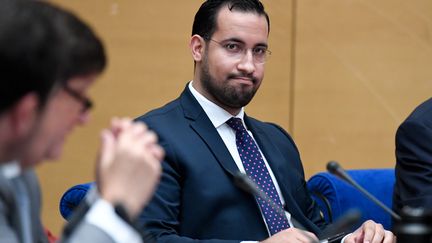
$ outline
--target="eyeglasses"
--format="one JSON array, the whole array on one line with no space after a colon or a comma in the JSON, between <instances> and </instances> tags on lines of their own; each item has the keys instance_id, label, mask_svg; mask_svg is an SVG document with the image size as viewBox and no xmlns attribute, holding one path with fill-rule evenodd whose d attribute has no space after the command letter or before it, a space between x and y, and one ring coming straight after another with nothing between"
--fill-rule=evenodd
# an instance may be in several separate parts
<instances>
[{"instance_id":1,"label":"eyeglasses","mask_svg":"<svg viewBox=\"0 0 432 243\"><path fill-rule=\"evenodd\" d=\"M93 107L93 103L90 99L86 97L74 90L69 87L70 86L64 85L63 88L70 96L74 98L81 103L82 103L82 107L83 105L81 112L84 113L88 111Z\"/></svg>"},{"instance_id":2,"label":"eyeglasses","mask_svg":"<svg viewBox=\"0 0 432 243\"><path fill-rule=\"evenodd\" d=\"M240 60L246 55L249 48L246 48L245 45L239 42L235 41L227 41L223 43L210 38L204 38L207 40L215 42L223 48L229 56L237 59ZM258 46L251 48L254 63L259 64L264 64L268 59L272 52L267 48L269 47L262 45L264 46Z\"/></svg>"}]
</instances>

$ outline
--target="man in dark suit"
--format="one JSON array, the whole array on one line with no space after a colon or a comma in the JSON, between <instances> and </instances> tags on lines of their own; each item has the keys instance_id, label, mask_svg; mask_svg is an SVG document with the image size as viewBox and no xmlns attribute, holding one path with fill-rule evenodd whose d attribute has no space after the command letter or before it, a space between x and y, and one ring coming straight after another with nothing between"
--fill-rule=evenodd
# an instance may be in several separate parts
<instances>
[{"instance_id":1,"label":"man in dark suit","mask_svg":"<svg viewBox=\"0 0 432 243\"><path fill-rule=\"evenodd\" d=\"M393 207L396 211L400 211L405 206L431 208L432 198L432 99L429 99L417 107L399 127L396 134L396 157L397 161L395 169L396 179L394 190Z\"/></svg>"},{"instance_id":2,"label":"man in dark suit","mask_svg":"<svg viewBox=\"0 0 432 243\"><path fill-rule=\"evenodd\" d=\"M316 236L325 225L317 207L312 200L306 188L303 169L298 151L291 137L278 125L259 121L246 115L244 109L259 88L264 75L264 64L269 54L268 47L269 19L262 4L257 0L208 0L203 3L195 16L190 46L195 65L194 77L178 99L137 119L145 122L159 134L160 142L166 152L161 182L153 199L140 217L159 242L210 242L214 243L255 241L272 242L303 242L317 240ZM233 176L240 171L247 174L258 185L259 189L270 197L280 206L286 206L288 213L281 215L274 211L266 201L247 194L235 186ZM354 233L347 236L344 242L393 242L393 235L372 221L368 221ZM292 219L299 221L307 229L299 230Z\"/></svg>"},{"instance_id":3,"label":"man in dark suit","mask_svg":"<svg viewBox=\"0 0 432 243\"><path fill-rule=\"evenodd\" d=\"M56 159L60 156L66 136L78 125L84 125L89 118L91 102L87 94L89 88L104 68L106 60L102 43L88 26L71 13L42 1L0 0L0 173L0 242L15 243L25 243L48 242L40 220L41 199L38 181L33 168L44 160ZM130 222L142 209L151 196L160 174L160 161L163 156L163 151L157 144L156 135L148 130L144 124L135 124L129 119L113 119L111 127L101 132L101 148L98 156L96 173L99 197L94 198L92 206L84 203L79 211L68 226L62 242L142 242L142 237Z\"/></svg>"}]
</instances>

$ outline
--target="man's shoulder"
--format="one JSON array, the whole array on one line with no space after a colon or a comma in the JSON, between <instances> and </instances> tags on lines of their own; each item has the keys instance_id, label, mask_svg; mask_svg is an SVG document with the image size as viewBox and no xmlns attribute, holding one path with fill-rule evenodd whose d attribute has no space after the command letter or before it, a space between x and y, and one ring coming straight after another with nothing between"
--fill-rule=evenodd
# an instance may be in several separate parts
<instances>
[{"instance_id":1,"label":"man's shoulder","mask_svg":"<svg viewBox=\"0 0 432 243\"><path fill-rule=\"evenodd\" d=\"M400 124L396 132L396 150L397 154L404 146L401 145L411 146L415 144L418 146L426 142L424 139L430 139L432 135L432 98L427 100L415 108L413 112Z\"/></svg>"},{"instance_id":2,"label":"man's shoulder","mask_svg":"<svg viewBox=\"0 0 432 243\"><path fill-rule=\"evenodd\" d=\"M137 121L150 122L156 120L165 119L169 119L174 116L178 116L179 113L181 108L180 105L179 99L175 99L161 107L152 110L140 116L135 119Z\"/></svg>"},{"instance_id":3,"label":"man's shoulder","mask_svg":"<svg viewBox=\"0 0 432 243\"><path fill-rule=\"evenodd\" d=\"M246 118L247 122L247 125L251 127L251 129L256 131L259 130L261 131L268 136L272 137L273 138L281 138L288 139L290 143L295 144L294 141L288 132L281 126L275 123L271 122L262 121L252 117L248 117Z\"/></svg>"},{"instance_id":4,"label":"man's shoulder","mask_svg":"<svg viewBox=\"0 0 432 243\"><path fill-rule=\"evenodd\" d=\"M425 101L414 109L404 122L413 122L411 121L423 122L432 123L432 98L429 99Z\"/></svg>"},{"instance_id":5,"label":"man's shoulder","mask_svg":"<svg viewBox=\"0 0 432 243\"><path fill-rule=\"evenodd\" d=\"M277 124L272 122L262 121L252 117L246 117L248 125L253 126L251 127L262 129L268 131L283 132L284 134L288 134L287 133L281 126Z\"/></svg>"}]
</instances>

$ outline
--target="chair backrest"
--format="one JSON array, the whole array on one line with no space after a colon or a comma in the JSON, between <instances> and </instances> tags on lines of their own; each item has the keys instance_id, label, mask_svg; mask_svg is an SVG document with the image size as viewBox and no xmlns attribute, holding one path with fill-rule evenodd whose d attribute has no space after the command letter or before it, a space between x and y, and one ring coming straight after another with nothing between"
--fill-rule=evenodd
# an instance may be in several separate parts
<instances>
[{"instance_id":1,"label":"chair backrest","mask_svg":"<svg viewBox=\"0 0 432 243\"><path fill-rule=\"evenodd\" d=\"M310 192L322 211L327 222L331 222L339 218L350 209L357 209L362 213L361 222L371 219L378 223L381 223L385 229L390 230L392 226L391 216L378 206L365 197L362 193L358 191L352 186L333 175L326 172L322 172L313 176L308 180L307 185ZM393 188L395 180L394 169L367 169L363 170L348 170L347 172L355 181L388 207L392 208L392 202Z\"/></svg>"},{"instance_id":2,"label":"chair backrest","mask_svg":"<svg viewBox=\"0 0 432 243\"><path fill-rule=\"evenodd\" d=\"M372 202L350 185L336 177L326 172L322 172L313 176L308 180L307 185L313 197L322 211L327 222L332 222L337 219L349 210L354 208L359 210L362 214L361 222L371 219L383 225L385 229L391 230L391 216ZM391 208L392 204L393 185L395 180L394 169L368 169L366 170L347 170L348 174L357 182L373 195L386 205ZM77 184L65 192L60 201L60 213L66 220L73 210L86 195L93 183Z\"/></svg>"},{"instance_id":3,"label":"chair backrest","mask_svg":"<svg viewBox=\"0 0 432 243\"><path fill-rule=\"evenodd\" d=\"M80 184L74 186L69 189L65 192L60 200L59 208L60 212L64 219L68 220L69 217L73 211L79 204L81 201L86 195L88 191L92 186L95 183L91 182L90 183Z\"/></svg>"}]
</instances>

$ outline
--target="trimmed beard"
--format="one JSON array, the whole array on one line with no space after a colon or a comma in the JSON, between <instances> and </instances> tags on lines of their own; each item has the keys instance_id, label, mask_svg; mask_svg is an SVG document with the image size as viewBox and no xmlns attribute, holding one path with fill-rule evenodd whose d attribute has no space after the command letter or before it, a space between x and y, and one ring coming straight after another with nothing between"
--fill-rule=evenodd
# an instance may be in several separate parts
<instances>
[{"instance_id":1,"label":"trimmed beard","mask_svg":"<svg viewBox=\"0 0 432 243\"><path fill-rule=\"evenodd\" d=\"M209 70L208 57L207 49L204 54L202 62L201 75L201 81L203 89L205 89L207 93L213 96L213 97L218 103L230 108L239 109L247 105L251 101L259 87L259 85L249 90L243 89L240 90L237 88L229 85L229 79L235 78L241 76L245 76L247 75L236 75L232 74L228 76L226 80L218 86L216 80L212 76ZM258 80L251 75L248 75L247 77L251 79L254 84L258 84Z\"/></svg>"}]
</instances>

